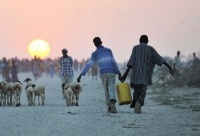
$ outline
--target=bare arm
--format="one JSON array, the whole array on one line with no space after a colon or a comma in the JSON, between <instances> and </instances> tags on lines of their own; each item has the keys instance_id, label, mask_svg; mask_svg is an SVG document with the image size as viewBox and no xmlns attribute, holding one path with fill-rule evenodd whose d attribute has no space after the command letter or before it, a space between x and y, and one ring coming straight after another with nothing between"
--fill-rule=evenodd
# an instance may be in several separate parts
<instances>
[{"instance_id":1,"label":"bare arm","mask_svg":"<svg viewBox=\"0 0 200 136\"><path fill-rule=\"evenodd\" d=\"M126 70L121 79L121 82L124 82L125 81L127 76L129 72L132 67L133 66L128 66Z\"/></svg>"},{"instance_id":2,"label":"bare arm","mask_svg":"<svg viewBox=\"0 0 200 136\"><path fill-rule=\"evenodd\" d=\"M168 67L169 70L171 75L174 76L174 72L171 66L166 62L162 63L167 67Z\"/></svg>"}]
</instances>

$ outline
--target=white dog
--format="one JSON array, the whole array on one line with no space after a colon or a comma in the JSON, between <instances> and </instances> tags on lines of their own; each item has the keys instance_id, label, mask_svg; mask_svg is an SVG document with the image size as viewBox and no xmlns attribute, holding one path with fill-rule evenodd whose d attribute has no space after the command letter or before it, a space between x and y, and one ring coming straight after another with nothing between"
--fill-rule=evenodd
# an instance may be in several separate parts
<instances>
[{"instance_id":1,"label":"white dog","mask_svg":"<svg viewBox=\"0 0 200 136\"><path fill-rule=\"evenodd\" d=\"M68 90L66 89L70 87L70 83L64 83L61 85L62 89L63 99L65 99L65 95L64 94L65 90Z\"/></svg>"},{"instance_id":2,"label":"white dog","mask_svg":"<svg viewBox=\"0 0 200 136\"><path fill-rule=\"evenodd\" d=\"M63 83L62 86L63 99L67 100L66 101L66 105L69 106L73 106L73 92L70 86L70 83Z\"/></svg>"},{"instance_id":3,"label":"white dog","mask_svg":"<svg viewBox=\"0 0 200 136\"><path fill-rule=\"evenodd\" d=\"M66 105L68 106L72 106L73 104L73 92L71 88L64 88L64 97L66 101Z\"/></svg>"},{"instance_id":4,"label":"white dog","mask_svg":"<svg viewBox=\"0 0 200 136\"><path fill-rule=\"evenodd\" d=\"M14 96L15 100L16 107L22 105L20 104L20 100L22 89L22 83L19 81L17 81L13 83Z\"/></svg>"},{"instance_id":5,"label":"white dog","mask_svg":"<svg viewBox=\"0 0 200 136\"><path fill-rule=\"evenodd\" d=\"M13 103L13 98L14 94L13 85L12 83L7 83L5 89L7 97L7 106L12 106L12 105L16 103L14 101Z\"/></svg>"},{"instance_id":6,"label":"white dog","mask_svg":"<svg viewBox=\"0 0 200 136\"><path fill-rule=\"evenodd\" d=\"M66 99L66 97L65 93L68 88L72 88L71 89L73 92L73 99L72 97L73 101L73 104L72 105L76 106L80 105L78 104L79 100L79 96L82 90L82 85L80 83L76 82L71 82L73 83L64 83L62 84L63 98Z\"/></svg>"},{"instance_id":7,"label":"white dog","mask_svg":"<svg viewBox=\"0 0 200 136\"><path fill-rule=\"evenodd\" d=\"M25 90L27 97L28 102L28 106L32 106L33 104L33 93L32 95L33 88L32 84L33 86L33 84L31 79L29 78L27 78L23 81L26 82L25 89Z\"/></svg>"},{"instance_id":8,"label":"white dog","mask_svg":"<svg viewBox=\"0 0 200 136\"><path fill-rule=\"evenodd\" d=\"M78 106L79 104L79 96L82 91L82 89L83 89L81 84L77 82L73 82L69 84L71 85L70 86L73 91L73 105Z\"/></svg>"},{"instance_id":9,"label":"white dog","mask_svg":"<svg viewBox=\"0 0 200 136\"><path fill-rule=\"evenodd\" d=\"M45 97L45 87L43 86L37 86L34 84L32 85L33 89L32 93L33 95L33 105L35 105L35 100L37 95L38 97L38 105L40 105L40 96L42 100L41 106L42 105L44 105Z\"/></svg>"},{"instance_id":10,"label":"white dog","mask_svg":"<svg viewBox=\"0 0 200 136\"><path fill-rule=\"evenodd\" d=\"M0 106L5 105L6 105L6 96L7 94L5 89L6 87L7 82L5 81L1 81L0 84L0 96L1 94L0 99Z\"/></svg>"}]
</instances>

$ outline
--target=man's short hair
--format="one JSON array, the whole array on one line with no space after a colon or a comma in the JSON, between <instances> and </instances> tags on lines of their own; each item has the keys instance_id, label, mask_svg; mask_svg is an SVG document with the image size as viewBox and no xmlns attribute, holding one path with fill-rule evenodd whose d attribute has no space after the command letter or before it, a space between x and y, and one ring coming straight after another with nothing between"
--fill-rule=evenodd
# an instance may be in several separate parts
<instances>
[{"instance_id":1,"label":"man's short hair","mask_svg":"<svg viewBox=\"0 0 200 136\"><path fill-rule=\"evenodd\" d=\"M62 48L62 52L65 51L63 52L68 52L68 51L65 47L63 50Z\"/></svg>"},{"instance_id":2,"label":"man's short hair","mask_svg":"<svg viewBox=\"0 0 200 136\"><path fill-rule=\"evenodd\" d=\"M101 37L96 37L93 39L93 43L96 45L98 45L102 44L102 42L100 38Z\"/></svg>"},{"instance_id":3,"label":"man's short hair","mask_svg":"<svg viewBox=\"0 0 200 136\"><path fill-rule=\"evenodd\" d=\"M148 36L146 35L142 35L140 38L140 43L148 43Z\"/></svg>"}]
</instances>

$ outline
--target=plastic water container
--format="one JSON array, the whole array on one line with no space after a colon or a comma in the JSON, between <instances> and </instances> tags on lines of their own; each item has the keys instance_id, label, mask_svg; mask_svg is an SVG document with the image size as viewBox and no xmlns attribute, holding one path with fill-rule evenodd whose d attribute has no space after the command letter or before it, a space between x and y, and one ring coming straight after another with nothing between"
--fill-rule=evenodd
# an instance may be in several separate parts
<instances>
[{"instance_id":1,"label":"plastic water container","mask_svg":"<svg viewBox=\"0 0 200 136\"><path fill-rule=\"evenodd\" d=\"M119 83L118 85L117 83L116 89L118 101L119 105L127 105L131 103L132 102L132 98L130 90L130 87L128 83Z\"/></svg>"}]
</instances>

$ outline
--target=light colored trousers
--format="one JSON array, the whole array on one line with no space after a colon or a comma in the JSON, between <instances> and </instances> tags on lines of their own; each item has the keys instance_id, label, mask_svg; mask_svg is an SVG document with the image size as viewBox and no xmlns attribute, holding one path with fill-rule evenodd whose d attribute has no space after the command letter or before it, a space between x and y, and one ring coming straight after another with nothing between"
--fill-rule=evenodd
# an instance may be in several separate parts
<instances>
[{"instance_id":1,"label":"light colored trousers","mask_svg":"<svg viewBox=\"0 0 200 136\"><path fill-rule=\"evenodd\" d=\"M69 83L73 82L73 77L66 75L65 75L61 77L61 82L64 83Z\"/></svg>"},{"instance_id":2,"label":"light colored trousers","mask_svg":"<svg viewBox=\"0 0 200 136\"><path fill-rule=\"evenodd\" d=\"M117 74L113 73L104 73L106 74L101 74L100 77L102 81L104 88L106 101L106 105L109 106L110 102L110 99L112 99L116 101L115 86L115 75Z\"/></svg>"}]
</instances>

